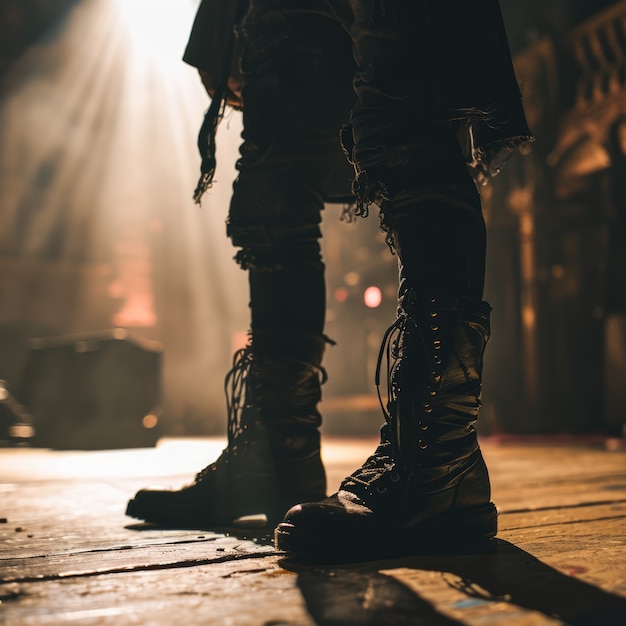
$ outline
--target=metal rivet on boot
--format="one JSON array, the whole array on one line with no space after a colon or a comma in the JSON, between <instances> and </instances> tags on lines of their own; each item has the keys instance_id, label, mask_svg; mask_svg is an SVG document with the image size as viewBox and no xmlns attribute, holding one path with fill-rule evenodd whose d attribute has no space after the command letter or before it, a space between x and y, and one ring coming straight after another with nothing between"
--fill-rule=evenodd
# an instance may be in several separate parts
<instances>
[{"instance_id":1,"label":"metal rivet on boot","mask_svg":"<svg viewBox=\"0 0 626 626\"><path fill-rule=\"evenodd\" d=\"M419 445L420 449L426 449L428 446L427 442L426 442L423 440L419 440L418 443L418 447Z\"/></svg>"}]
</instances>

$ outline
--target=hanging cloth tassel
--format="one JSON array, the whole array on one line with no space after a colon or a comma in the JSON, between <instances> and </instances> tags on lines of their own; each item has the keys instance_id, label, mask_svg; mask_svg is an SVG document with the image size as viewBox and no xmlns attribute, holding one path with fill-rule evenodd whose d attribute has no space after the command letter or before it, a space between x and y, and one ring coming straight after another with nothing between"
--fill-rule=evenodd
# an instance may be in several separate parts
<instances>
[{"instance_id":1,"label":"hanging cloth tassel","mask_svg":"<svg viewBox=\"0 0 626 626\"><path fill-rule=\"evenodd\" d=\"M212 185L216 167L216 137L218 126L225 113L226 99L226 90L228 74L220 83L215 92L210 106L206 113L198 135L197 145L201 156L201 174L193 195L194 202L201 205L201 199L203 195Z\"/></svg>"},{"instance_id":2,"label":"hanging cloth tassel","mask_svg":"<svg viewBox=\"0 0 626 626\"><path fill-rule=\"evenodd\" d=\"M220 79L217 85L210 105L206 113L198 135L197 144L201 157L201 174L193 195L194 202L200 205L202 196L212 185L216 167L216 136L219 123L223 119L226 106L228 87L228 82L233 62L233 57L235 50L235 36L233 28L224 59L224 65Z\"/></svg>"}]
</instances>

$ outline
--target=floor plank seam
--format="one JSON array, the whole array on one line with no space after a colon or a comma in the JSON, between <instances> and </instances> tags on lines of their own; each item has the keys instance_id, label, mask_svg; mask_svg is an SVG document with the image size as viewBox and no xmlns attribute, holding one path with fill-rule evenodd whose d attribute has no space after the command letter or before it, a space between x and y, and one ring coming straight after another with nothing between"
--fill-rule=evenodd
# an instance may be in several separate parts
<instances>
[{"instance_id":1,"label":"floor plank seam","mask_svg":"<svg viewBox=\"0 0 626 626\"><path fill-rule=\"evenodd\" d=\"M281 556L283 552L273 551L268 553L231 555L216 558L187 560L168 563L151 564L104 569L95 571L71 572L64 572L42 576L0 578L0 584L21 583L34 583L94 577L113 574L122 574L173 569L182 569L222 563Z\"/></svg>"},{"instance_id":2,"label":"floor plank seam","mask_svg":"<svg viewBox=\"0 0 626 626\"><path fill-rule=\"evenodd\" d=\"M44 554L38 554L15 557L16 556L4 557L0 556L0 564L4 561L15 560L16 558L21 560L46 558L53 557L68 557L80 555L85 555L101 553L111 553L124 551L152 549L156 547L160 548L171 547L193 544L212 543L224 538L223 534L212 538L199 539L176 541L172 542L152 543L133 545L113 546L105 548L96 548L90 549L59 552L48 552Z\"/></svg>"},{"instance_id":3,"label":"floor plank seam","mask_svg":"<svg viewBox=\"0 0 626 626\"><path fill-rule=\"evenodd\" d=\"M538 507L529 507L518 509L513 509L504 511L498 510L498 516L508 515L560 510L571 509L576 509L619 504L626 504L626 498L622 498L620 499L605 500L599 501L578 503Z\"/></svg>"},{"instance_id":4,"label":"floor plank seam","mask_svg":"<svg viewBox=\"0 0 626 626\"><path fill-rule=\"evenodd\" d=\"M584 524L602 521L608 521L613 520L626 519L626 515L618 515L616 516L608 516L579 520L565 520L557 522L542 523L534 525L510 527L500 529L500 532L510 532L522 530L526 530L536 528L547 528L555 526L579 524Z\"/></svg>"}]
</instances>

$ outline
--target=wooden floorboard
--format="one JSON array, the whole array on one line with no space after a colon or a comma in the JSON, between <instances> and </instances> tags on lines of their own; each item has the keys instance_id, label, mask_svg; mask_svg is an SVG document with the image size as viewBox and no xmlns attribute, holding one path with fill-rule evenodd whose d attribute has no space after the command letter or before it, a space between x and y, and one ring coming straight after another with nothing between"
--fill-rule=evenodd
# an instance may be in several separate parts
<instances>
[{"instance_id":1,"label":"wooden floorboard","mask_svg":"<svg viewBox=\"0 0 626 626\"><path fill-rule=\"evenodd\" d=\"M574 624L583 625L626 624L626 452L578 442L529 444L482 442L491 473L495 500L499 509L500 533L490 552L470 555L416 557L392 561L327 567L288 563L271 545L267 532L253 525L232 533L154 529L123 516L126 501L139 487L156 482L173 486L192 479L195 471L217 454L223 442L219 440L167 441L154 450L95 452L64 452L0 449L0 624L22 625L67 624L156 624L214 624L218 626L339 625L343 624L508 625ZM370 454L376 441L327 439L324 451L331 489Z\"/></svg>"}]
</instances>

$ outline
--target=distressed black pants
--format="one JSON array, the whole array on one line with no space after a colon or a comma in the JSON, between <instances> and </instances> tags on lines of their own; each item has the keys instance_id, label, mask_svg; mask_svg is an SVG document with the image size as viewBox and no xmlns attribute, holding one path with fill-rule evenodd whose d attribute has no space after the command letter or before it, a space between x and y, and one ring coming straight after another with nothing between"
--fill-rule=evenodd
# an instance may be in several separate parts
<instances>
[{"instance_id":1,"label":"distressed black pants","mask_svg":"<svg viewBox=\"0 0 626 626\"><path fill-rule=\"evenodd\" d=\"M457 136L460 125L487 112L498 97L499 61L494 52L503 38L496 1L453 2L406 0L254 0L238 29L242 49L241 66L244 82L244 133L227 231L239 250L237 261L250 272L252 331L271 328L294 329L320 334L323 330L325 303L324 270L319 248L319 222L328 186L337 167L340 130L344 151L355 168L353 187L358 212L364 213L372 201L381 208L383 226L400 259L402 285L408 282L421 293L481 296L484 273L485 236L479 198ZM477 81L477 65L489 78Z\"/></svg>"}]
</instances>

